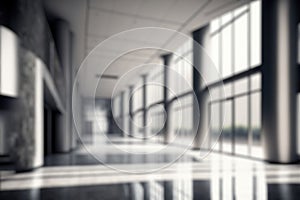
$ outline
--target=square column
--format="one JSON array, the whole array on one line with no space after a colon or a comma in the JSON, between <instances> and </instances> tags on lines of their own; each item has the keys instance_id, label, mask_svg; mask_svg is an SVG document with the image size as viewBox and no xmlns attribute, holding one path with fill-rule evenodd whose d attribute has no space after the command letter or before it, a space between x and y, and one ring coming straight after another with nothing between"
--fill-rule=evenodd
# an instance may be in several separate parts
<instances>
[{"instance_id":1,"label":"square column","mask_svg":"<svg viewBox=\"0 0 300 200\"><path fill-rule=\"evenodd\" d=\"M193 131L195 135L193 146L194 149L200 149L203 142L203 138L209 133L208 120L208 111L209 107L208 102L208 90L204 90L205 85L202 80L201 72L205 66L205 57L208 55L203 55L204 51L201 48L201 46L204 46L205 41L205 37L207 36L209 29L209 25L207 25L193 32L192 35L194 40L193 45L193 90L196 96L193 100Z\"/></svg>"},{"instance_id":2,"label":"square column","mask_svg":"<svg viewBox=\"0 0 300 200\"><path fill-rule=\"evenodd\" d=\"M297 109L296 102L296 85L297 75L296 71L297 55L297 15L299 8L299 3L295 0L262 0L262 135L265 154L265 159L272 162L285 163L295 162L297 160L296 147L296 113Z\"/></svg>"},{"instance_id":3,"label":"square column","mask_svg":"<svg viewBox=\"0 0 300 200\"><path fill-rule=\"evenodd\" d=\"M170 54L166 54L161 56L162 60L163 58L164 70L164 75L163 73L164 79L163 96L163 98L164 104L163 104L166 115L165 116L165 123L162 132L164 135L164 143L167 144L170 142L171 137L171 133L169 130L169 126L170 118L169 114L170 114L169 110L168 97L168 68L170 65L170 63L172 56L171 52Z\"/></svg>"},{"instance_id":4,"label":"square column","mask_svg":"<svg viewBox=\"0 0 300 200\"><path fill-rule=\"evenodd\" d=\"M143 82L142 91L143 89L143 94L142 98L143 105L142 110L143 108L143 129L144 139L148 138L147 137L147 110L146 106L147 108L147 84L146 86L147 82L147 74L143 74L145 75L142 75Z\"/></svg>"},{"instance_id":5,"label":"square column","mask_svg":"<svg viewBox=\"0 0 300 200\"><path fill-rule=\"evenodd\" d=\"M133 136L134 135L133 130L133 100L132 96L133 90L134 87L131 85L129 87L129 118L128 123L129 121L129 125L128 128L129 126L128 134L129 136Z\"/></svg>"}]
</instances>

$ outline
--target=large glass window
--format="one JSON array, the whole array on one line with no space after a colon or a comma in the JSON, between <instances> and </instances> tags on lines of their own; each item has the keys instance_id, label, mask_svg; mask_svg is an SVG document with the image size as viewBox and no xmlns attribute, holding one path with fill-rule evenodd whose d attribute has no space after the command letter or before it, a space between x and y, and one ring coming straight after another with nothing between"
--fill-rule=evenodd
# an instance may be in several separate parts
<instances>
[{"instance_id":1,"label":"large glass window","mask_svg":"<svg viewBox=\"0 0 300 200\"><path fill-rule=\"evenodd\" d=\"M121 117L120 116L121 112L120 108L121 110L120 105L120 99L121 101L120 95L118 95L114 97L113 102L112 111L115 118Z\"/></svg>"},{"instance_id":2,"label":"large glass window","mask_svg":"<svg viewBox=\"0 0 300 200\"><path fill-rule=\"evenodd\" d=\"M163 95L164 77L164 70L162 66L157 66L159 67L155 67L148 76L147 79L147 106L150 106L151 104L159 102L163 100Z\"/></svg>"},{"instance_id":3,"label":"large glass window","mask_svg":"<svg viewBox=\"0 0 300 200\"><path fill-rule=\"evenodd\" d=\"M261 65L261 1L252 1L252 2L239 8L225 14L213 20L210 24L209 40L210 40L209 54L218 71L225 82L224 88L214 85L210 90L210 96L215 99L210 99L208 112L212 114L213 118L210 118L210 146L214 145L214 149L218 151L246 156L250 156L262 159L261 136L261 75L259 71L254 72L253 68ZM167 72L168 101L174 100L171 104L168 115L170 122L170 129L176 137L187 138L192 137L193 129L193 95L188 93L193 90L192 86L193 76L193 44L192 40L188 40L173 54L169 71ZM163 90L165 86L164 80L165 70L163 66L157 66L150 71L147 77L147 123L149 126L147 133L155 134L157 138L161 141L162 137L161 131L163 128L166 115L163 105ZM141 134L142 129L137 127L142 126L143 118L143 89L141 86L142 82L138 82L135 86L133 97L133 104L134 122L137 126L133 131ZM124 110L125 116L124 122L128 125L129 115L129 110ZM128 92L125 92L124 103L129 102ZM207 85L219 80L212 80L208 79ZM225 89L225 96L222 95L221 89ZM186 94L175 100L175 96ZM113 102L116 104L116 113L118 113L117 102ZM205 73L208 67L204 68ZM220 137L220 130L222 133Z\"/></svg>"},{"instance_id":4,"label":"large glass window","mask_svg":"<svg viewBox=\"0 0 300 200\"><path fill-rule=\"evenodd\" d=\"M214 145L214 150L245 156L251 156L257 158L262 158L261 135L261 75L259 71L254 73L249 69L259 66L261 63L261 1L255 1L241 7L225 14L212 21L210 25L210 54L212 59L224 80L227 79L224 89L220 86L215 86L209 90L211 95L209 112L214 114L210 116L211 128L210 136L211 146ZM223 89L225 93L224 98L220 94ZM222 133L219 139L220 129L222 128ZM218 138L219 143L215 143Z\"/></svg>"},{"instance_id":5,"label":"large glass window","mask_svg":"<svg viewBox=\"0 0 300 200\"><path fill-rule=\"evenodd\" d=\"M209 115L214 117L209 118L211 119L210 123L211 127L210 133L211 131L210 144L211 142L210 146L214 148L212 149L219 151L220 149L220 145L219 141L221 126L221 115L220 108L221 106L220 102L215 102L211 104L210 105L210 113Z\"/></svg>"},{"instance_id":6,"label":"large glass window","mask_svg":"<svg viewBox=\"0 0 300 200\"><path fill-rule=\"evenodd\" d=\"M261 94L260 92L256 92L256 93L251 94L251 126L252 140L252 144L251 153L253 157L259 158L263 158L263 153L261 141L261 98Z\"/></svg>"},{"instance_id":7,"label":"large glass window","mask_svg":"<svg viewBox=\"0 0 300 200\"><path fill-rule=\"evenodd\" d=\"M249 67L248 64L248 55L249 57L248 51L249 47L248 46L248 41L249 37L248 32L249 34L248 26L249 20L248 22L249 12L247 9L245 12L240 12L239 8L238 10L234 11L234 15L235 19L233 24L234 28L234 72L237 73L243 71L244 71Z\"/></svg>"},{"instance_id":8,"label":"large glass window","mask_svg":"<svg viewBox=\"0 0 300 200\"><path fill-rule=\"evenodd\" d=\"M253 67L260 65L261 61L261 1L255 1L247 5L227 13L220 17L213 20L210 25L210 55L219 72L223 77L227 77L235 73L241 72Z\"/></svg>"},{"instance_id":9,"label":"large glass window","mask_svg":"<svg viewBox=\"0 0 300 200\"><path fill-rule=\"evenodd\" d=\"M165 119L165 115L164 108L162 103L164 99L163 99L164 77L164 68L161 64L161 66L157 66L153 68L150 72L147 77L147 83L146 88L147 86L146 92L147 92L146 96L147 100L146 99L147 105L147 131L146 129L147 137L148 139L153 140L157 142L163 142L163 138L162 133L163 128Z\"/></svg>"},{"instance_id":10,"label":"large glass window","mask_svg":"<svg viewBox=\"0 0 300 200\"><path fill-rule=\"evenodd\" d=\"M171 119L170 122L170 130L174 135L174 143L183 144L187 145L190 144L194 137L193 130L193 118L192 120L193 112L193 100L192 95L188 95L177 100L172 104L170 112Z\"/></svg>"},{"instance_id":11,"label":"large glass window","mask_svg":"<svg viewBox=\"0 0 300 200\"><path fill-rule=\"evenodd\" d=\"M148 117L147 116L148 121L148 125L150 130L148 130L148 138L149 138L156 141L163 142L163 138L162 131L164 126L165 118L165 114L164 109L162 105L158 105L149 109L147 113Z\"/></svg>"},{"instance_id":12,"label":"large glass window","mask_svg":"<svg viewBox=\"0 0 300 200\"><path fill-rule=\"evenodd\" d=\"M133 130L134 136L138 138L142 138L144 133L143 128L143 112L137 112L139 113L135 113L135 115L133 117Z\"/></svg>"},{"instance_id":13,"label":"large glass window","mask_svg":"<svg viewBox=\"0 0 300 200\"><path fill-rule=\"evenodd\" d=\"M236 98L235 99L235 121L234 126L235 124L235 129L234 134L235 132L235 153L238 154L247 156L248 154L248 106L248 96L246 95Z\"/></svg>"},{"instance_id":14,"label":"large glass window","mask_svg":"<svg viewBox=\"0 0 300 200\"><path fill-rule=\"evenodd\" d=\"M220 75L221 73L223 77L227 77L231 75L232 75L233 71L232 70L233 66L232 57L233 52L232 49L232 29L233 25L229 22L232 20L232 15L233 14L229 13L227 14L226 14L221 18L222 26L224 26L224 28L221 32L221 34L217 34L223 39L221 39L222 43L221 48L222 54L221 52L222 67L220 71ZM225 25L229 23L229 25Z\"/></svg>"},{"instance_id":15,"label":"large glass window","mask_svg":"<svg viewBox=\"0 0 300 200\"><path fill-rule=\"evenodd\" d=\"M137 110L142 108L143 104L143 90L142 81L139 81L135 87L133 91L132 97L130 98L133 98L133 112Z\"/></svg>"},{"instance_id":16,"label":"large glass window","mask_svg":"<svg viewBox=\"0 0 300 200\"><path fill-rule=\"evenodd\" d=\"M250 66L252 67L260 65L261 61L261 2L259 1L255 1L250 4L250 42L251 47L250 50Z\"/></svg>"},{"instance_id":17,"label":"large glass window","mask_svg":"<svg viewBox=\"0 0 300 200\"><path fill-rule=\"evenodd\" d=\"M232 149L233 147L232 142L233 138L232 113L232 100L227 100L223 102L223 109L224 119L222 131L222 140L223 144L222 145L223 149L222 150L227 153L232 153Z\"/></svg>"},{"instance_id":18,"label":"large glass window","mask_svg":"<svg viewBox=\"0 0 300 200\"><path fill-rule=\"evenodd\" d=\"M193 71L192 62L192 40L189 40L185 43L173 54L170 68L168 74L168 86L169 90L168 93L168 97L169 99L188 91L192 91L192 69Z\"/></svg>"},{"instance_id":19,"label":"large glass window","mask_svg":"<svg viewBox=\"0 0 300 200\"><path fill-rule=\"evenodd\" d=\"M192 40L188 40L179 48L177 50L173 55L170 68L168 74L168 89L169 87L168 96L169 100L177 96L187 92L192 91L192 82L193 78L192 74L193 72L192 59L193 53L192 44ZM190 144L193 138L193 122L192 118L193 114L193 97L191 94L179 98L173 102L169 112L170 122L170 130L173 136L173 142L184 145Z\"/></svg>"}]
</instances>

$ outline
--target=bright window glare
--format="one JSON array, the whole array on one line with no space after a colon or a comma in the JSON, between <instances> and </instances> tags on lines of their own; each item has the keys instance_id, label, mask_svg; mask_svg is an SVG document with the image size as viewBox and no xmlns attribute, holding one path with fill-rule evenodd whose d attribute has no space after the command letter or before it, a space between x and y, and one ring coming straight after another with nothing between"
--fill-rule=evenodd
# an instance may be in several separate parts
<instances>
[{"instance_id":1,"label":"bright window glare","mask_svg":"<svg viewBox=\"0 0 300 200\"><path fill-rule=\"evenodd\" d=\"M211 119L212 125L210 137L212 146L218 138L218 131L221 127L220 116L224 115L221 144L216 144L214 149L220 151L259 158L263 158L263 154L261 144L261 126L260 122L261 104L261 76L259 72L248 77L228 83L224 86L226 99L222 98L219 94L221 88L216 87L210 90L211 98L210 111L216 116ZM223 78L227 78L248 70L253 67L258 67L261 63L261 1L254 1L249 4L243 6L225 14L220 17L213 20L210 24L210 55L220 73Z\"/></svg>"}]
</instances>

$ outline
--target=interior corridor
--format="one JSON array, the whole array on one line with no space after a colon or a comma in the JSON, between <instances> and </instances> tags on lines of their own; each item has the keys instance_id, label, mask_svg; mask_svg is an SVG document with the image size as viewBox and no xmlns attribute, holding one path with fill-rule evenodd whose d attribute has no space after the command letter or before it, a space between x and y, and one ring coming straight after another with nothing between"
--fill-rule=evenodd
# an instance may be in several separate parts
<instances>
[{"instance_id":1,"label":"interior corridor","mask_svg":"<svg viewBox=\"0 0 300 200\"><path fill-rule=\"evenodd\" d=\"M296 200L300 198L300 0L0 0L0 200L7 200L170 200L194 200L198 199L217 200Z\"/></svg>"}]
</instances>

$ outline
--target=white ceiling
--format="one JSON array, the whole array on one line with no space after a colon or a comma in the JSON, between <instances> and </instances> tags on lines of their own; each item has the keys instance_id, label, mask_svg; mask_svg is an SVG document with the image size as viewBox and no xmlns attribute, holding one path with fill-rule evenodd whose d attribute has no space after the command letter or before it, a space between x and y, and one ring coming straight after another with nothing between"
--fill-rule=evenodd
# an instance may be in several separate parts
<instances>
[{"instance_id":1,"label":"white ceiling","mask_svg":"<svg viewBox=\"0 0 300 200\"><path fill-rule=\"evenodd\" d=\"M74 68L78 68L79 64L84 56L89 54L97 45L110 37L123 31L136 28L151 27L160 27L175 30L187 34L205 24L217 16L225 12L248 2L248 0L44 0L47 11L70 22L71 28L74 33L76 41L74 59L76 59ZM86 64L86 69L81 71L80 80L79 79L82 96L90 96L94 94L95 86L100 79L95 76L101 72L106 68L104 64L109 62L121 53L136 47L163 46L169 40L169 44L173 44L172 48L176 48L182 42L175 38L168 40L173 36L169 34L157 36L150 32L139 32L143 34L128 34L128 36L116 37L113 42L108 43L95 50ZM109 68L104 73L108 75L114 75L121 76L129 70L144 63L148 62L150 58L154 58L152 62L159 63L159 53L155 50L149 50L132 52L123 56L111 64ZM96 97L111 97L113 89L117 80L113 79L101 79L96 90ZM128 85L137 82L133 77L128 80ZM145 69L142 73L150 69Z\"/></svg>"}]
</instances>

